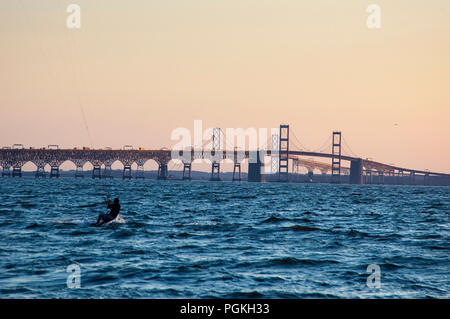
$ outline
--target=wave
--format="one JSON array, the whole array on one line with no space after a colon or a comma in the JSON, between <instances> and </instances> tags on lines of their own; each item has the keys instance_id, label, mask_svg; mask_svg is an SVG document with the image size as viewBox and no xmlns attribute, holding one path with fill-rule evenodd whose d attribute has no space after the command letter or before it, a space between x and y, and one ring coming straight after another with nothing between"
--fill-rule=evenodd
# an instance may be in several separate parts
<instances>
[{"instance_id":1,"label":"wave","mask_svg":"<svg viewBox=\"0 0 450 319\"><path fill-rule=\"evenodd\" d=\"M440 202L436 202L438 203L434 203L424 208L428 209L441 208L443 205L444 207L444 204Z\"/></svg>"},{"instance_id":2,"label":"wave","mask_svg":"<svg viewBox=\"0 0 450 319\"><path fill-rule=\"evenodd\" d=\"M240 196L234 195L236 196L231 196L231 199L255 199L258 197L255 195L238 195Z\"/></svg>"},{"instance_id":3,"label":"wave","mask_svg":"<svg viewBox=\"0 0 450 319\"><path fill-rule=\"evenodd\" d=\"M44 226L39 224L35 222L25 227L27 229L32 229L42 227Z\"/></svg>"},{"instance_id":4,"label":"wave","mask_svg":"<svg viewBox=\"0 0 450 319\"><path fill-rule=\"evenodd\" d=\"M343 232L349 237L358 237L362 238L369 237L373 237L370 234L365 232L353 229L348 230L350 231ZM340 230L339 232L341 232Z\"/></svg>"},{"instance_id":5,"label":"wave","mask_svg":"<svg viewBox=\"0 0 450 319\"><path fill-rule=\"evenodd\" d=\"M56 219L51 221L51 222L56 224L71 225L89 225L93 223L95 221L91 221L85 218L86 219L64 219L60 220Z\"/></svg>"},{"instance_id":6,"label":"wave","mask_svg":"<svg viewBox=\"0 0 450 319\"><path fill-rule=\"evenodd\" d=\"M272 216L268 218L261 223L276 223L284 221L288 221L291 219L276 217L277 216Z\"/></svg>"},{"instance_id":7,"label":"wave","mask_svg":"<svg viewBox=\"0 0 450 319\"><path fill-rule=\"evenodd\" d=\"M300 265L298 264L305 265L318 265L335 264L339 264L339 262L334 260L328 259L323 260L319 259L300 259L293 257L284 257L282 258L277 258L268 260L268 264L274 266L285 266Z\"/></svg>"},{"instance_id":8,"label":"wave","mask_svg":"<svg viewBox=\"0 0 450 319\"><path fill-rule=\"evenodd\" d=\"M19 204L22 206L20 207L27 208L33 208L39 206L35 203L21 202Z\"/></svg>"},{"instance_id":9,"label":"wave","mask_svg":"<svg viewBox=\"0 0 450 319\"><path fill-rule=\"evenodd\" d=\"M299 225L295 225L289 228L296 232L301 231L307 232L312 231L319 231L322 229L315 227L305 226Z\"/></svg>"},{"instance_id":10,"label":"wave","mask_svg":"<svg viewBox=\"0 0 450 319\"><path fill-rule=\"evenodd\" d=\"M172 238L177 238L175 237L182 238L186 238L194 236L195 235L190 234L186 232L179 232L181 233L174 234L170 234L169 237Z\"/></svg>"},{"instance_id":11,"label":"wave","mask_svg":"<svg viewBox=\"0 0 450 319\"><path fill-rule=\"evenodd\" d=\"M305 218L295 218L293 221L299 222L310 223L312 222L312 220L308 218L304 217Z\"/></svg>"},{"instance_id":12,"label":"wave","mask_svg":"<svg viewBox=\"0 0 450 319\"><path fill-rule=\"evenodd\" d=\"M78 208L88 208L95 207L101 205L105 205L105 203L103 202L101 203L95 203L83 205L78 206Z\"/></svg>"},{"instance_id":13,"label":"wave","mask_svg":"<svg viewBox=\"0 0 450 319\"><path fill-rule=\"evenodd\" d=\"M136 233L133 231L126 229L121 229L120 231L116 232L113 233L113 237L116 238L120 239L125 238L131 237L135 235Z\"/></svg>"}]
</instances>

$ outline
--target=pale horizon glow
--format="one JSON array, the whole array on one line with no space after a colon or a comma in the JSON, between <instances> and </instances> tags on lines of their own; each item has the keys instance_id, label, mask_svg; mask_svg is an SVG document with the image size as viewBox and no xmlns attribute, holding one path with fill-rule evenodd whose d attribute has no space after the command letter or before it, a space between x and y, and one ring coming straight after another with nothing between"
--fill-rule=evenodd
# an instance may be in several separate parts
<instances>
[{"instance_id":1,"label":"pale horizon glow","mask_svg":"<svg viewBox=\"0 0 450 319\"><path fill-rule=\"evenodd\" d=\"M1 108L0 147L20 143L27 147L43 147L56 143L62 148L83 147L121 147L128 144L149 149L169 147L177 143L169 138L176 127L193 128L194 120L202 120L204 127L239 128L272 128L286 123L306 147L316 150L334 130L340 130L353 151L361 157L402 167L450 173L450 2L446 0L346 1L323 0L309 1L287 0L128 0L98 0L0 1L0 102ZM65 25L69 3L77 3L82 9L81 30L69 30ZM371 2L382 7L382 27L378 30L368 30L366 8ZM82 107L91 136L89 140L81 109Z\"/></svg>"}]
</instances>

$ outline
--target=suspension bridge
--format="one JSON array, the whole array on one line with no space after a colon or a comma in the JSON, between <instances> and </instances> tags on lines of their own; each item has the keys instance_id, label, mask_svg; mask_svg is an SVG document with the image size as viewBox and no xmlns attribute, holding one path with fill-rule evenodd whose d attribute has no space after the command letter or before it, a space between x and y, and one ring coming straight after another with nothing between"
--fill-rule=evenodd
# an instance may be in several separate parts
<instances>
[{"instance_id":1,"label":"suspension bridge","mask_svg":"<svg viewBox=\"0 0 450 319\"><path fill-rule=\"evenodd\" d=\"M92 167L91 178L112 178L112 165L117 162L123 165L123 179L144 178L144 166L147 161L154 160L158 165L157 179L168 180L168 164L172 160L183 166L182 180L192 180L192 164L197 160L208 160L211 164L211 181L221 181L221 164L226 160L233 162L233 181L242 181L241 166L247 161L249 182L264 182L269 175L270 181L287 182L299 181L300 169L307 170L308 181L313 181L314 171L319 171L324 178L320 180L331 183L369 184L401 184L450 185L450 174L407 168L379 162L357 156L347 144L341 132L335 131L319 149L311 150L306 149L294 133L289 131L289 125L280 125L279 134L272 134L269 141L257 150L241 150L236 147L227 148L230 143L223 143L223 131L219 128L214 128L211 137L199 148L172 150L165 148L155 150L135 149L128 144L121 149L104 148L100 149L83 148L61 149L56 145L50 145L46 148L24 148L22 143L0 149L0 165L2 169L2 177L22 177L22 169L25 164L31 162L36 166L35 178L41 178L48 175L44 168L50 166L49 178L60 178L60 166L68 160L76 166L74 177L86 177L85 164L90 163ZM132 171L132 164L137 164L137 170Z\"/></svg>"}]
</instances>

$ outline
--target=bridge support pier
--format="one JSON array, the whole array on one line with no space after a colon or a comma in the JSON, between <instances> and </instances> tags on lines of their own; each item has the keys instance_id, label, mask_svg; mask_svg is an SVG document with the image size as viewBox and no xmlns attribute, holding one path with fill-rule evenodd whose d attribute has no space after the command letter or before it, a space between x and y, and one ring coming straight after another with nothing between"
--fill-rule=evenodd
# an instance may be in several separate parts
<instances>
[{"instance_id":1,"label":"bridge support pier","mask_svg":"<svg viewBox=\"0 0 450 319\"><path fill-rule=\"evenodd\" d=\"M359 184L357 185L363 184L363 169L362 160L363 159L359 158L351 161L350 172L350 184Z\"/></svg>"},{"instance_id":2,"label":"bridge support pier","mask_svg":"<svg viewBox=\"0 0 450 319\"><path fill-rule=\"evenodd\" d=\"M188 162L190 163L183 163L183 180L187 180L191 181L192 179L192 174L191 169L192 163Z\"/></svg>"},{"instance_id":3,"label":"bridge support pier","mask_svg":"<svg viewBox=\"0 0 450 319\"><path fill-rule=\"evenodd\" d=\"M135 178L138 179L145 179L144 170L144 164L142 163L138 163L137 165L137 169Z\"/></svg>"},{"instance_id":4,"label":"bridge support pier","mask_svg":"<svg viewBox=\"0 0 450 319\"><path fill-rule=\"evenodd\" d=\"M373 177L372 173L374 173L369 169L370 170L366 170L365 179L364 184L373 184Z\"/></svg>"},{"instance_id":5,"label":"bridge support pier","mask_svg":"<svg viewBox=\"0 0 450 319\"><path fill-rule=\"evenodd\" d=\"M258 152L250 152L248 167L248 182L265 182L265 175L261 172L263 168L263 164L260 159L259 156Z\"/></svg>"},{"instance_id":6,"label":"bridge support pier","mask_svg":"<svg viewBox=\"0 0 450 319\"><path fill-rule=\"evenodd\" d=\"M13 177L22 177L21 167L13 167L12 176Z\"/></svg>"},{"instance_id":7,"label":"bridge support pier","mask_svg":"<svg viewBox=\"0 0 450 319\"><path fill-rule=\"evenodd\" d=\"M50 174L50 178L54 178L52 177L58 178L60 177L60 173L59 168L58 166L52 166L51 169Z\"/></svg>"},{"instance_id":8,"label":"bridge support pier","mask_svg":"<svg viewBox=\"0 0 450 319\"><path fill-rule=\"evenodd\" d=\"M101 165L94 165L93 170L92 177L93 179L97 178L101 179Z\"/></svg>"},{"instance_id":9,"label":"bridge support pier","mask_svg":"<svg viewBox=\"0 0 450 319\"><path fill-rule=\"evenodd\" d=\"M2 177L6 176L10 177L11 175L10 171L10 167L8 166L4 166L2 169Z\"/></svg>"},{"instance_id":10,"label":"bridge support pier","mask_svg":"<svg viewBox=\"0 0 450 319\"><path fill-rule=\"evenodd\" d=\"M396 183L394 184L399 185L401 184L400 171L396 171L398 172L396 174L394 170L395 182Z\"/></svg>"},{"instance_id":11,"label":"bridge support pier","mask_svg":"<svg viewBox=\"0 0 450 319\"><path fill-rule=\"evenodd\" d=\"M384 173L381 171L378 172L378 176L377 183L380 184L384 184Z\"/></svg>"},{"instance_id":12,"label":"bridge support pier","mask_svg":"<svg viewBox=\"0 0 450 319\"><path fill-rule=\"evenodd\" d=\"M221 181L220 172L220 163L215 161L213 161L212 166L211 176L210 181Z\"/></svg>"},{"instance_id":13,"label":"bridge support pier","mask_svg":"<svg viewBox=\"0 0 450 319\"><path fill-rule=\"evenodd\" d=\"M108 178L113 179L112 170L111 164L105 164L105 167L103 171L102 178Z\"/></svg>"},{"instance_id":14,"label":"bridge support pier","mask_svg":"<svg viewBox=\"0 0 450 319\"><path fill-rule=\"evenodd\" d=\"M450 175L446 175L441 177L443 182L442 182L443 184L442 185L446 186L450 186Z\"/></svg>"},{"instance_id":15,"label":"bridge support pier","mask_svg":"<svg viewBox=\"0 0 450 319\"><path fill-rule=\"evenodd\" d=\"M76 169L75 174L75 178L84 178L83 167L84 166L77 166Z\"/></svg>"},{"instance_id":16,"label":"bridge support pier","mask_svg":"<svg viewBox=\"0 0 450 319\"><path fill-rule=\"evenodd\" d=\"M429 178L430 180L430 178L429 174L425 174L424 177L424 186L428 186L430 183Z\"/></svg>"},{"instance_id":17,"label":"bridge support pier","mask_svg":"<svg viewBox=\"0 0 450 319\"><path fill-rule=\"evenodd\" d=\"M412 185L416 184L415 183L415 174L414 172L410 172L409 180L409 184Z\"/></svg>"},{"instance_id":18,"label":"bridge support pier","mask_svg":"<svg viewBox=\"0 0 450 319\"><path fill-rule=\"evenodd\" d=\"M232 181L238 181L240 182L242 180L241 175L241 163L238 163L234 162L233 175L233 177Z\"/></svg>"},{"instance_id":19,"label":"bridge support pier","mask_svg":"<svg viewBox=\"0 0 450 319\"><path fill-rule=\"evenodd\" d=\"M131 180L132 178L132 176L131 165L124 165L123 174L123 179L127 179Z\"/></svg>"},{"instance_id":20,"label":"bridge support pier","mask_svg":"<svg viewBox=\"0 0 450 319\"><path fill-rule=\"evenodd\" d=\"M43 166L38 166L35 174L35 178L45 178L46 176L45 171Z\"/></svg>"},{"instance_id":21,"label":"bridge support pier","mask_svg":"<svg viewBox=\"0 0 450 319\"><path fill-rule=\"evenodd\" d=\"M399 185L404 185L408 184L406 173L404 171L400 171L399 174Z\"/></svg>"},{"instance_id":22,"label":"bridge support pier","mask_svg":"<svg viewBox=\"0 0 450 319\"><path fill-rule=\"evenodd\" d=\"M160 180L167 180L168 176L168 168L166 163L160 163L158 169L158 175L157 179Z\"/></svg>"},{"instance_id":23,"label":"bridge support pier","mask_svg":"<svg viewBox=\"0 0 450 319\"><path fill-rule=\"evenodd\" d=\"M388 179L387 180L387 184L391 184L392 182L392 177L393 175L391 171L388 171L387 175Z\"/></svg>"}]
</instances>

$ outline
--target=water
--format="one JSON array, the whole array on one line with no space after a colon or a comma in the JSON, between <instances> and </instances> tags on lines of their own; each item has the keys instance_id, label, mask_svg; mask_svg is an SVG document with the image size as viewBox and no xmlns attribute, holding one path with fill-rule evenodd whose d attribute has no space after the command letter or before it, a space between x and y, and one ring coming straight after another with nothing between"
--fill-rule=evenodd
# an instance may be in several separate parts
<instances>
[{"instance_id":1,"label":"water","mask_svg":"<svg viewBox=\"0 0 450 319\"><path fill-rule=\"evenodd\" d=\"M450 297L449 223L450 201L450 187L365 186L303 184L263 184L220 182L132 181L114 180L110 181L63 179L58 180L12 179L0 179L0 298L234 298L342 298L401 298ZM107 191L121 199L123 221L100 227L91 226L98 214L105 212L104 205L94 205L103 199ZM67 289L67 266L78 263L81 270L81 289ZM378 264L381 270L381 288L367 288L368 264Z\"/></svg>"}]
</instances>

